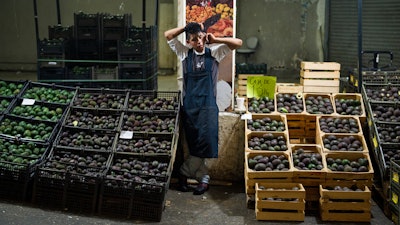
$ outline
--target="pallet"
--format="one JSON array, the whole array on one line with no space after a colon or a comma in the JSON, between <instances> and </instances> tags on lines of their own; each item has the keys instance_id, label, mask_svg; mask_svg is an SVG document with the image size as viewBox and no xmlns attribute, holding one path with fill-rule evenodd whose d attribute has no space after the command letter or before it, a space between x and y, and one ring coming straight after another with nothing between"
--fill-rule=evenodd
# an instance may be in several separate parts
<instances>
[{"instance_id":1,"label":"pallet","mask_svg":"<svg viewBox=\"0 0 400 225\"><path fill-rule=\"evenodd\" d=\"M333 62L310 62L302 61L301 64L300 78L300 82L303 86L303 91L307 93L338 93L340 85L340 64Z\"/></svg>"},{"instance_id":2,"label":"pallet","mask_svg":"<svg viewBox=\"0 0 400 225\"><path fill-rule=\"evenodd\" d=\"M239 97L247 97L247 78L250 76L264 76L264 74L239 74L238 77L238 88L237 93Z\"/></svg>"},{"instance_id":3,"label":"pallet","mask_svg":"<svg viewBox=\"0 0 400 225\"><path fill-rule=\"evenodd\" d=\"M371 193L370 189L366 186L358 186L363 191L340 191L330 190L326 189L324 185L320 185L320 213L322 221L361 222L370 222L371 216Z\"/></svg>"},{"instance_id":4,"label":"pallet","mask_svg":"<svg viewBox=\"0 0 400 225\"><path fill-rule=\"evenodd\" d=\"M257 183L256 186L255 202L256 218L258 220L287 221L304 221L305 213L305 190L302 184L294 183ZM292 189L297 186L297 191Z\"/></svg>"},{"instance_id":5,"label":"pallet","mask_svg":"<svg viewBox=\"0 0 400 225\"><path fill-rule=\"evenodd\" d=\"M296 83L276 83L276 87L275 92L280 93L299 93L303 92L303 85Z\"/></svg>"}]
</instances>

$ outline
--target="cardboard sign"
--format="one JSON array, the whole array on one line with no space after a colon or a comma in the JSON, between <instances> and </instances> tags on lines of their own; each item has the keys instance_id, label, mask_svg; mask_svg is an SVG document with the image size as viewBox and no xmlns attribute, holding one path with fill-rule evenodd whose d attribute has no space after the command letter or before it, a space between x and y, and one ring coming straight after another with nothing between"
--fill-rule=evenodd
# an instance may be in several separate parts
<instances>
[{"instance_id":1,"label":"cardboard sign","mask_svg":"<svg viewBox=\"0 0 400 225\"><path fill-rule=\"evenodd\" d=\"M263 97L267 97L271 99L275 98L274 97L276 81L276 77L272 76L249 76L247 79L247 97L249 98L258 97L256 98Z\"/></svg>"}]
</instances>

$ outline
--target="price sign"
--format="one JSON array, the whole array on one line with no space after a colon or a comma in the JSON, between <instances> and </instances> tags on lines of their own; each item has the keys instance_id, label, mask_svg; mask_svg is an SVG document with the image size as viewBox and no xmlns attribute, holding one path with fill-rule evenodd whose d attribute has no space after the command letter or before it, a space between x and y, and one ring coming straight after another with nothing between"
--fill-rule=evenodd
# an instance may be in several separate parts
<instances>
[{"instance_id":1,"label":"price sign","mask_svg":"<svg viewBox=\"0 0 400 225\"><path fill-rule=\"evenodd\" d=\"M23 105L34 105L35 103L35 99L23 99L22 103L20 104Z\"/></svg>"},{"instance_id":2,"label":"price sign","mask_svg":"<svg viewBox=\"0 0 400 225\"><path fill-rule=\"evenodd\" d=\"M274 97L276 81L276 77L272 76L249 76L247 79L247 97L249 98L258 97L256 98L263 97L267 97L271 99L275 98Z\"/></svg>"},{"instance_id":3,"label":"price sign","mask_svg":"<svg viewBox=\"0 0 400 225\"><path fill-rule=\"evenodd\" d=\"M120 136L121 139L132 139L133 137L133 132L131 131L121 131Z\"/></svg>"}]
</instances>

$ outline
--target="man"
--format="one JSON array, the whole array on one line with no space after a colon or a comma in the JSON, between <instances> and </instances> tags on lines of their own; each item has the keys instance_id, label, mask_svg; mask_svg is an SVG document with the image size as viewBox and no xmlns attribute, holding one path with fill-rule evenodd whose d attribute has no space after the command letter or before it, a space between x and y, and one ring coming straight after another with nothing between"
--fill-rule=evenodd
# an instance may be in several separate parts
<instances>
[{"instance_id":1,"label":"man","mask_svg":"<svg viewBox=\"0 0 400 225\"><path fill-rule=\"evenodd\" d=\"M182 62L183 68L183 87L182 94L183 98L182 113L182 118L183 126L190 154L180 168L179 181L179 185L178 189L185 192L189 190L187 182L187 178L195 178L199 183L192 194L200 195L208 190L210 178L205 163L206 158L218 158L218 108L216 102L216 86L218 78L218 64L228 53L242 45L242 40L235 38L217 38L213 34L203 32L203 24L195 23L189 23L184 27L179 27L168 30L164 34L170 47L177 55ZM185 32L187 45L180 42L176 37ZM214 44L209 48L204 46L207 44Z\"/></svg>"}]
</instances>

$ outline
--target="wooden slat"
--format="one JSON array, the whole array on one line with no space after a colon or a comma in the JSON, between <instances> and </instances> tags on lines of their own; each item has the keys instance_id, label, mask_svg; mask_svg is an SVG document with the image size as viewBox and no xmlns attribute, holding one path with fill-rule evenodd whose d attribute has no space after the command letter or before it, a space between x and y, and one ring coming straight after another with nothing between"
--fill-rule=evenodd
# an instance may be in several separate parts
<instances>
[{"instance_id":1,"label":"wooden slat","mask_svg":"<svg viewBox=\"0 0 400 225\"><path fill-rule=\"evenodd\" d=\"M301 69L304 70L340 70L341 66L339 63L335 62L318 62L302 61L301 64Z\"/></svg>"},{"instance_id":2,"label":"wooden slat","mask_svg":"<svg viewBox=\"0 0 400 225\"><path fill-rule=\"evenodd\" d=\"M335 87L339 87L340 83L340 80L338 79L325 79L327 80L321 79L305 79L301 78L300 81L303 86L304 86L303 89L304 89L308 86L316 86L323 87L327 86L329 87L333 86Z\"/></svg>"},{"instance_id":3,"label":"wooden slat","mask_svg":"<svg viewBox=\"0 0 400 225\"><path fill-rule=\"evenodd\" d=\"M312 79L336 79L340 78L340 71L309 71L305 70L307 71L300 71L300 76L301 78Z\"/></svg>"}]
</instances>

